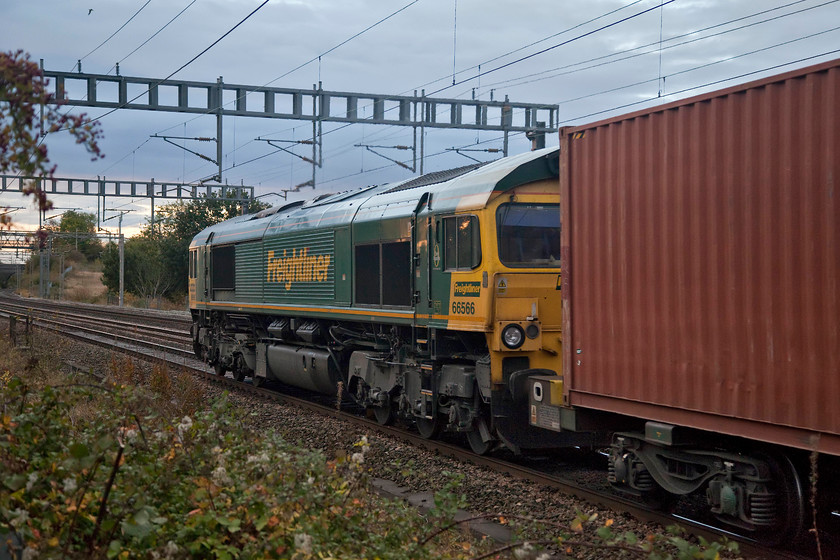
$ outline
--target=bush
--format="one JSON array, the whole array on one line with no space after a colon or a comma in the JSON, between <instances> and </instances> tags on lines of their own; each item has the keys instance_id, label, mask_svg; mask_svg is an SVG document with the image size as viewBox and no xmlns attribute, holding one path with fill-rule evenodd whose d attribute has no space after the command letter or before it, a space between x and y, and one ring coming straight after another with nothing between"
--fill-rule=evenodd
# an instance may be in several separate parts
<instances>
[{"instance_id":1,"label":"bush","mask_svg":"<svg viewBox=\"0 0 840 560\"><path fill-rule=\"evenodd\" d=\"M6 376L1 392L3 413L0 417L0 468L5 473L0 494L0 525L13 531L24 545L23 557L198 558L305 558L335 555L345 557L416 558L440 557L436 546L420 546L416 537L426 531L424 519L401 504L383 501L367 491L363 467L368 445L364 438L345 456L330 461L318 453L296 449L271 433L259 434L245 428L245 417L222 399L208 411L174 420L148 413L148 395L142 390L124 385L106 387L78 384L36 389L19 378ZM168 393L173 387L154 374L156 388Z\"/></svg>"},{"instance_id":2,"label":"bush","mask_svg":"<svg viewBox=\"0 0 840 560\"><path fill-rule=\"evenodd\" d=\"M61 375L53 359L22 356L0 339L0 537L0 555L9 547L24 560L39 558L294 558L371 558L394 559L515 557L524 560L549 558L546 547L563 552L591 549L630 558L714 558L738 548L728 543L693 543L675 527L668 534L640 536L613 528L613 520L583 513L569 521L534 520L492 513L478 517L510 524L520 538L493 551L491 541L470 542L452 521L457 508L467 505L456 475L450 474L447 482L434 498L435 507L425 518L404 503L382 500L369 491L364 466L369 447L365 437L336 459L289 445L273 432L248 429L250 418L223 398L202 410L206 399L200 385L189 374L174 372L158 363L146 377L129 358L112 358L105 384L89 384Z\"/></svg>"}]
</instances>

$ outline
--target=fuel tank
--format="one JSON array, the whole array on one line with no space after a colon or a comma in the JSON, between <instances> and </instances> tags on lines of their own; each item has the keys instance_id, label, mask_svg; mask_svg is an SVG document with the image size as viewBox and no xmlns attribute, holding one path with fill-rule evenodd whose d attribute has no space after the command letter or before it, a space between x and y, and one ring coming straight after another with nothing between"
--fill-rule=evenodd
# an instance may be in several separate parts
<instances>
[{"instance_id":1,"label":"fuel tank","mask_svg":"<svg viewBox=\"0 0 840 560\"><path fill-rule=\"evenodd\" d=\"M272 379L296 387L329 395L335 395L337 391L337 386L341 378L335 361L327 351L318 349L285 345L271 345L266 348L266 356L268 369L267 374Z\"/></svg>"}]
</instances>

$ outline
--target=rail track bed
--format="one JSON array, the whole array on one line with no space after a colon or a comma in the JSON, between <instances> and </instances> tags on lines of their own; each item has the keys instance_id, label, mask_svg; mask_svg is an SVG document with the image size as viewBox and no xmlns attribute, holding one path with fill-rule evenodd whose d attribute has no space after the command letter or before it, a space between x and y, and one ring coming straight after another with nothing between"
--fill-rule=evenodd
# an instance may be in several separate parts
<instances>
[{"instance_id":1,"label":"rail track bed","mask_svg":"<svg viewBox=\"0 0 840 560\"><path fill-rule=\"evenodd\" d=\"M816 552L806 545L794 551L767 548L749 539L717 529L695 514L691 500L680 501L672 514L663 513L613 491L606 481L606 457L589 453L558 453L518 457L504 451L485 456L476 456L455 435L436 440L425 439L404 424L384 426L365 416L358 406L345 399L339 408L335 401L269 382L259 387L218 376L206 365L195 359L190 347L189 320L182 315L43 301L0 295L0 317L17 316L19 332L27 322L31 328L45 329L76 341L127 354L139 359L166 363L200 377L209 384L211 392L228 391L234 400L257 411L263 422L283 431L288 440L323 449L328 453L347 449L361 433L382 436L369 463L374 477L388 478L411 491L421 492L441 482L441 477L430 475L437 469L462 472L464 485L472 510L510 515L517 509L536 518L548 518L567 510L571 519L574 509L591 510L632 527L646 526L642 531L663 531L662 527L677 523L694 534L713 539L724 535L740 543L742 554L752 558L814 558ZM340 432L350 432L350 442L336 435ZM496 484L483 481L488 476L496 480Z\"/></svg>"}]
</instances>

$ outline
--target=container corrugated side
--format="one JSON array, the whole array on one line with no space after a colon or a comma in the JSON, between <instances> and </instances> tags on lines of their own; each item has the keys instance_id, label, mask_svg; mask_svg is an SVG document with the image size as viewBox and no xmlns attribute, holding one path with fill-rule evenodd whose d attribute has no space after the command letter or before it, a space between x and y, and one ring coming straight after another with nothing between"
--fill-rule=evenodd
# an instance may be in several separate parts
<instances>
[{"instance_id":1,"label":"container corrugated side","mask_svg":"<svg viewBox=\"0 0 840 560\"><path fill-rule=\"evenodd\" d=\"M565 343L570 403L840 454L840 259L840 60L724 91L561 132L561 189L563 200Z\"/></svg>"}]
</instances>

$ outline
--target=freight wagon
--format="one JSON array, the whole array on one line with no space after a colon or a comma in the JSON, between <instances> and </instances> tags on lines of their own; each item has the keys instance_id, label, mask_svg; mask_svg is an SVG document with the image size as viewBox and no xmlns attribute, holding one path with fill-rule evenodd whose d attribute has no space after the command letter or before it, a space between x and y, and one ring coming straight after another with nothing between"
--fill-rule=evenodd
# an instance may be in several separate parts
<instances>
[{"instance_id":1,"label":"freight wagon","mask_svg":"<svg viewBox=\"0 0 840 560\"><path fill-rule=\"evenodd\" d=\"M820 476L834 495L821 494L837 512L836 480L840 450L840 61L835 61L640 112L560 131L560 171L562 220L564 360L562 394L545 390L553 381L530 380L531 424L558 431L580 427L564 422L562 412L575 409L578 423L599 426L602 412L621 415L611 446L610 477L618 486L658 501L695 492L705 493L710 513L744 531L782 536L801 529L808 512L808 454L820 453Z\"/></svg>"}]
</instances>

